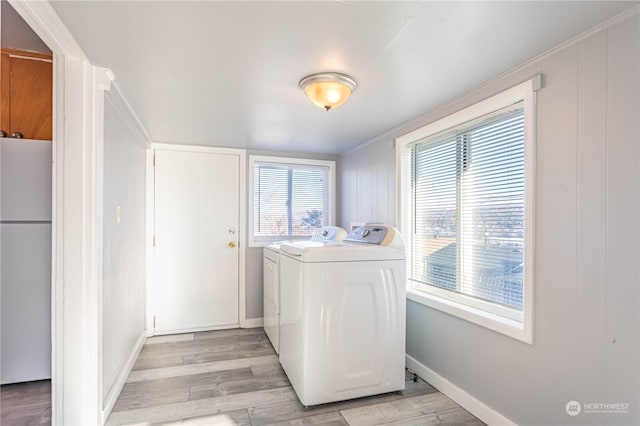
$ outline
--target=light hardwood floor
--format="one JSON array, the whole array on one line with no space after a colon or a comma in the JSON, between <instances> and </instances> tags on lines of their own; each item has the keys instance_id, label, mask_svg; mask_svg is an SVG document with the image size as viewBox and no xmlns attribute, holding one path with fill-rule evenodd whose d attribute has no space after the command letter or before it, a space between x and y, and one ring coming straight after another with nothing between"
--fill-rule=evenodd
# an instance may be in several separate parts
<instances>
[{"instance_id":1,"label":"light hardwood floor","mask_svg":"<svg viewBox=\"0 0 640 426\"><path fill-rule=\"evenodd\" d=\"M40 425L47 425L51 424L51 380L43 380L41 381L3 385L0 388L0 425L5 426Z\"/></svg>"},{"instance_id":2,"label":"light hardwood floor","mask_svg":"<svg viewBox=\"0 0 640 426\"><path fill-rule=\"evenodd\" d=\"M414 382L408 374L405 391L306 408L301 405L279 363L276 354L262 329L227 330L154 337L146 342L108 421L109 425L136 424L269 425L414 425L439 424L482 425L480 421L422 380Z\"/></svg>"},{"instance_id":3,"label":"light hardwood floor","mask_svg":"<svg viewBox=\"0 0 640 426\"><path fill-rule=\"evenodd\" d=\"M406 390L397 392L306 408L301 405L279 363L276 354L262 329L234 329L226 330L154 337L147 340L108 420L107 425L151 424L236 425L240 426L277 425L424 425L438 424L483 425L480 421L422 380L414 382L411 375L407 374ZM34 425L49 424L51 418L50 395L50 381L1 386L1 425Z\"/></svg>"}]
</instances>

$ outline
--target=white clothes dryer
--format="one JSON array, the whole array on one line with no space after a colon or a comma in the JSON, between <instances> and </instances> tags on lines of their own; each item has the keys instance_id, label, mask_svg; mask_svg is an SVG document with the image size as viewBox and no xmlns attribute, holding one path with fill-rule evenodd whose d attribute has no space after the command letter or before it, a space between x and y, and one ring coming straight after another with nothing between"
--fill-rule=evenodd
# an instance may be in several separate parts
<instances>
[{"instance_id":1,"label":"white clothes dryer","mask_svg":"<svg viewBox=\"0 0 640 426\"><path fill-rule=\"evenodd\" d=\"M302 404L308 406L401 390L405 384L405 332L406 292L405 249L400 233L390 225L366 225L351 231L342 243L284 242L280 249L280 362Z\"/></svg>"},{"instance_id":2,"label":"white clothes dryer","mask_svg":"<svg viewBox=\"0 0 640 426\"><path fill-rule=\"evenodd\" d=\"M279 265L279 254L282 241L278 241L270 244L263 249L263 327L276 352L279 353L280 296ZM347 233L344 229L336 226L324 226L317 229L310 240L321 243L331 241L341 241L346 237Z\"/></svg>"}]
</instances>

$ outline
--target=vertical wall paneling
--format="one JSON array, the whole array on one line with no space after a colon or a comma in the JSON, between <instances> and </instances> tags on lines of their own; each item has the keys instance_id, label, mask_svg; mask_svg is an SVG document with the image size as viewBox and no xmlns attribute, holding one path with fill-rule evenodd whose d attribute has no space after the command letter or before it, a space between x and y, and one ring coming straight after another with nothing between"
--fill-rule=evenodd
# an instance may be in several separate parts
<instances>
[{"instance_id":1,"label":"vertical wall paneling","mask_svg":"<svg viewBox=\"0 0 640 426\"><path fill-rule=\"evenodd\" d=\"M369 182L372 184L369 186L370 190L370 206L368 211L369 217L375 217L374 221L379 221L378 216L378 194L380 190L377 184L377 179L379 164L372 164L369 170Z\"/></svg>"},{"instance_id":2,"label":"vertical wall paneling","mask_svg":"<svg viewBox=\"0 0 640 426\"><path fill-rule=\"evenodd\" d=\"M361 198L361 202L360 217L364 218L368 218L367 221L371 221L372 214L371 209L371 194L374 189L371 183L371 169L373 165L370 159L371 155L368 153L364 157L364 163L362 171L359 175L359 191Z\"/></svg>"},{"instance_id":3,"label":"vertical wall paneling","mask_svg":"<svg viewBox=\"0 0 640 426\"><path fill-rule=\"evenodd\" d=\"M639 17L637 9L612 25L494 81L467 96L430 113L384 140L380 138L342 157L343 195L342 225L347 226L352 221L386 221L395 224L395 154L388 140L431 122L510 87L538 73L543 74L543 88L537 92L536 236L533 345L528 345L412 301L407 302L407 354L434 373L511 421L523 425L552 424L639 424L640 299L639 286L640 232L639 62L640 50ZM582 413L574 418L567 415L565 405L573 399L583 404L630 403L629 413ZM377 166L376 181L367 168ZM373 190L375 195L359 196Z\"/></svg>"},{"instance_id":4,"label":"vertical wall paneling","mask_svg":"<svg viewBox=\"0 0 640 426\"><path fill-rule=\"evenodd\" d=\"M389 220L389 216L388 212L389 206L389 193L387 189L389 181L388 172L388 168L386 164L382 163L377 165L377 179L375 187L377 188L377 206L374 202L373 208L377 208L377 214L378 220L386 222Z\"/></svg>"},{"instance_id":5,"label":"vertical wall paneling","mask_svg":"<svg viewBox=\"0 0 640 426\"><path fill-rule=\"evenodd\" d=\"M574 356L578 372L575 389L577 401L605 401L605 333L606 267L606 219L606 148L607 62L607 32L604 31L578 44L578 145L577 149L578 167L578 214L577 219L578 233L577 250L576 343ZM601 420L594 416L585 417L584 424L598 425Z\"/></svg>"},{"instance_id":6,"label":"vertical wall paneling","mask_svg":"<svg viewBox=\"0 0 640 426\"><path fill-rule=\"evenodd\" d=\"M638 300L639 282L637 261L639 248L638 217L640 213L638 203L638 147L639 143L638 120L640 113L638 103L639 83L638 16L610 29L608 40L607 125L607 203L606 328L606 394L607 402L631 403L632 413L628 420L634 419L638 423L638 372L640 355L638 348ZM615 417L610 423L618 421Z\"/></svg>"},{"instance_id":7,"label":"vertical wall paneling","mask_svg":"<svg viewBox=\"0 0 640 426\"><path fill-rule=\"evenodd\" d=\"M347 229L351 222L372 222L396 224L395 166L395 151L390 141L386 140L368 146L366 150L359 150L342 158L341 163L342 208L339 225Z\"/></svg>"},{"instance_id":8,"label":"vertical wall paneling","mask_svg":"<svg viewBox=\"0 0 640 426\"><path fill-rule=\"evenodd\" d=\"M350 189L348 194L344 194L349 198L348 203L343 203L349 205L351 214L351 220L356 221L360 221L360 216L357 212L357 208L359 204L358 191L358 182L357 180L358 170L352 165L349 171L349 185ZM349 229L350 224L348 221L341 224L343 228ZM353 158L350 162L353 163Z\"/></svg>"},{"instance_id":9,"label":"vertical wall paneling","mask_svg":"<svg viewBox=\"0 0 640 426\"><path fill-rule=\"evenodd\" d=\"M577 46L573 45L545 59L538 65L545 77L545 87L537 93L538 110L537 123L537 150L535 262L534 317L534 340L537 366L545 365L545 374L536 375L535 384L537 404L549 408L539 413L536 420L543 424L556 424L561 416L566 416L565 403L574 399L575 386L576 370L574 354L574 339L566 336L574 336L577 330L576 317L576 257L577 235L576 225L577 205L577 125Z\"/></svg>"}]
</instances>

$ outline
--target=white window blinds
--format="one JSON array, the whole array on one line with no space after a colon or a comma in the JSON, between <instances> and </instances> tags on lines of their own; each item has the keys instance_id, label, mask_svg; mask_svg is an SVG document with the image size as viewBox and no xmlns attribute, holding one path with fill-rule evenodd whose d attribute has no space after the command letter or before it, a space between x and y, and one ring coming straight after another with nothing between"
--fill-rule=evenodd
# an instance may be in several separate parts
<instances>
[{"instance_id":1,"label":"white window blinds","mask_svg":"<svg viewBox=\"0 0 640 426\"><path fill-rule=\"evenodd\" d=\"M524 114L522 106L480 120L472 124L413 145L411 161L412 207L412 241L410 265L410 280L419 285L428 285L520 310L523 306L524 256Z\"/></svg>"},{"instance_id":2,"label":"white window blinds","mask_svg":"<svg viewBox=\"0 0 640 426\"><path fill-rule=\"evenodd\" d=\"M326 224L328 201L328 167L318 166L284 164L264 162L255 162L253 170L254 187L253 196L253 232L255 237L292 236L307 236L312 234L315 229Z\"/></svg>"}]
</instances>

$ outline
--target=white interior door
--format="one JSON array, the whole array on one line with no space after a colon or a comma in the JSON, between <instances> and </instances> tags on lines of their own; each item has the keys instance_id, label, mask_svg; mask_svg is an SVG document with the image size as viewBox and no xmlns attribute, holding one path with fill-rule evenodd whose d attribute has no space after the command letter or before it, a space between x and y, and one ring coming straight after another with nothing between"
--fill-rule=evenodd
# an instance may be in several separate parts
<instances>
[{"instance_id":1,"label":"white interior door","mask_svg":"<svg viewBox=\"0 0 640 426\"><path fill-rule=\"evenodd\" d=\"M240 177L240 155L164 150L155 150L155 330L158 334L238 326L239 254L238 245Z\"/></svg>"}]
</instances>

